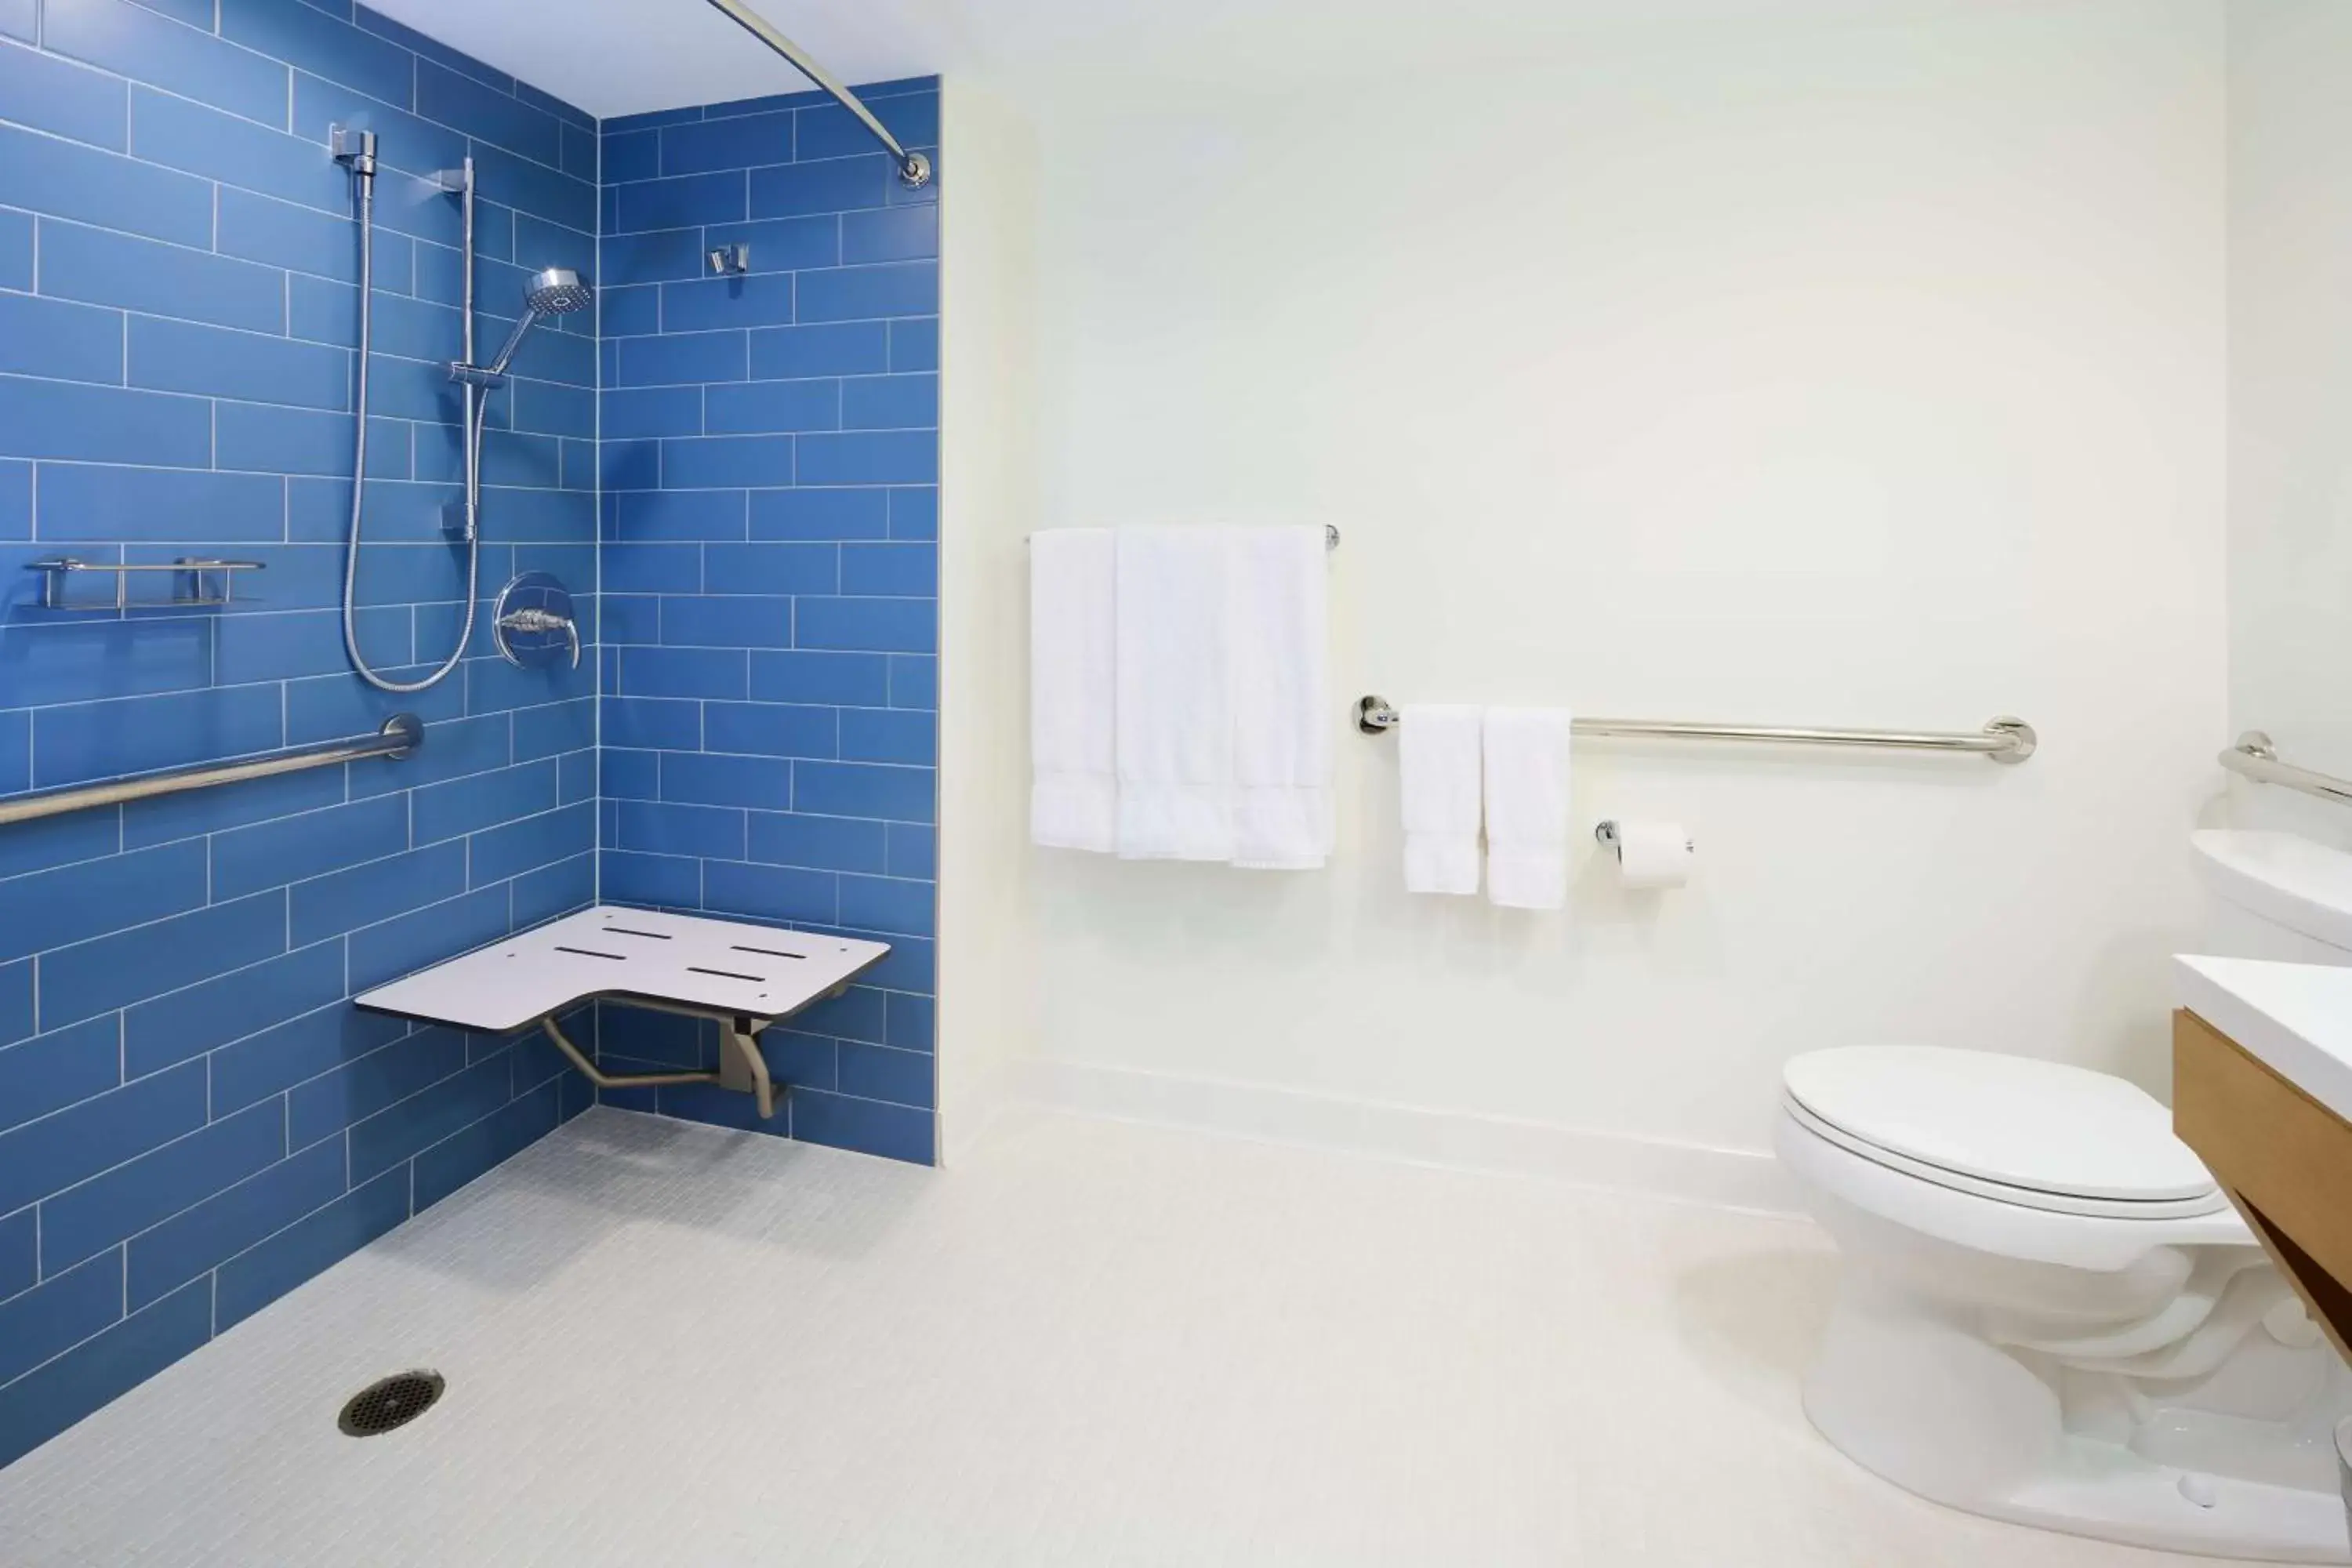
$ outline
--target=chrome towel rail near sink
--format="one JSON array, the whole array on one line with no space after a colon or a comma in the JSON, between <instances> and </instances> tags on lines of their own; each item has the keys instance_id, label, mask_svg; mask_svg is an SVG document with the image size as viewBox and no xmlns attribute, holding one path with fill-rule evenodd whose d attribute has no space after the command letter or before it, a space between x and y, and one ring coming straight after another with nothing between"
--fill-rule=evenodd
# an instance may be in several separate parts
<instances>
[{"instance_id":1,"label":"chrome towel rail near sink","mask_svg":"<svg viewBox=\"0 0 2352 1568\"><path fill-rule=\"evenodd\" d=\"M2263 731L2247 731L2239 737L2232 747L2220 753L2218 760L2222 767L2256 782L2280 785L2342 804L2352 804L2352 782L2281 761L2271 739Z\"/></svg>"}]
</instances>

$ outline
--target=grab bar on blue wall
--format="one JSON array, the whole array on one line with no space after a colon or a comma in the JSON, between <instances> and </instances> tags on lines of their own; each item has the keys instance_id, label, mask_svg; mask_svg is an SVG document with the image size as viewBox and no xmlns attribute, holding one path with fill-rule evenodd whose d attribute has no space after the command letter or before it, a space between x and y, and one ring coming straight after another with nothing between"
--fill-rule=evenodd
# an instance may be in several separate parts
<instances>
[{"instance_id":1,"label":"grab bar on blue wall","mask_svg":"<svg viewBox=\"0 0 2352 1568\"><path fill-rule=\"evenodd\" d=\"M375 757L397 760L410 755L423 743L423 722L414 714L399 713L386 720L379 731L369 735L325 742L206 763L130 775L110 781L0 798L0 826L95 807Z\"/></svg>"}]
</instances>

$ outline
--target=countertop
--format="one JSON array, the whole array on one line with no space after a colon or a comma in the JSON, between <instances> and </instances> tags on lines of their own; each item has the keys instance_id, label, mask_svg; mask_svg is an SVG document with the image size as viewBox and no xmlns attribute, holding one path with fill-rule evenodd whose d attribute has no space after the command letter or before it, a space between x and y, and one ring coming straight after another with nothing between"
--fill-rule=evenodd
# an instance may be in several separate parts
<instances>
[{"instance_id":1,"label":"countertop","mask_svg":"<svg viewBox=\"0 0 2352 1568\"><path fill-rule=\"evenodd\" d=\"M2195 955L2179 955L2175 961L2177 1001L2347 1122L2352 1122L2352 968Z\"/></svg>"}]
</instances>

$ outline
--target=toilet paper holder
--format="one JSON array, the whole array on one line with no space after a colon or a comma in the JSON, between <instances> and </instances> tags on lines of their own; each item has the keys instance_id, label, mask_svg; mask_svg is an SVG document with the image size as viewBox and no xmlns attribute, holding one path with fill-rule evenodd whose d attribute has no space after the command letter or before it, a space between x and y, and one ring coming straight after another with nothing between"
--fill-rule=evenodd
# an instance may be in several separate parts
<instances>
[{"instance_id":1,"label":"toilet paper holder","mask_svg":"<svg viewBox=\"0 0 2352 1568\"><path fill-rule=\"evenodd\" d=\"M1617 822L1613 819L1602 819L1594 826L1593 835L1596 841L1614 853L1622 854L1619 841ZM1696 849L1695 840L1685 838L1685 848L1695 855Z\"/></svg>"}]
</instances>

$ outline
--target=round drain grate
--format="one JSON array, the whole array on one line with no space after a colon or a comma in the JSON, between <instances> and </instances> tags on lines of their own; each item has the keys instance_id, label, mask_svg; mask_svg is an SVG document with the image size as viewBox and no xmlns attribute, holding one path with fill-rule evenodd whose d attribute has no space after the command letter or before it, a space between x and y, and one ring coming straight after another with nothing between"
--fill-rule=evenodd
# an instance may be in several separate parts
<instances>
[{"instance_id":1,"label":"round drain grate","mask_svg":"<svg viewBox=\"0 0 2352 1568\"><path fill-rule=\"evenodd\" d=\"M352 1397L342 1408L337 1424L344 1435L364 1437L400 1428L423 1414L438 1400L446 1385L443 1377L433 1371L418 1370L399 1373L379 1380Z\"/></svg>"}]
</instances>

